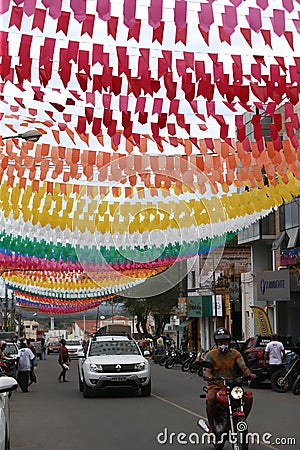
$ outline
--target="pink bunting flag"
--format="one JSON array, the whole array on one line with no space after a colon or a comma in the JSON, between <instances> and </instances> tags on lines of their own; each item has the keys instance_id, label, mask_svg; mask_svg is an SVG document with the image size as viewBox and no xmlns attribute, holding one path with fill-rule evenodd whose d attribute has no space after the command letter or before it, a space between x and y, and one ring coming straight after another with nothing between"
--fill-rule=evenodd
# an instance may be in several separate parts
<instances>
[{"instance_id":1,"label":"pink bunting flag","mask_svg":"<svg viewBox=\"0 0 300 450\"><path fill-rule=\"evenodd\" d=\"M159 27L162 19L162 4L163 0L151 0L150 5L148 9L148 21L149 25L155 29Z\"/></svg>"},{"instance_id":2,"label":"pink bunting flag","mask_svg":"<svg viewBox=\"0 0 300 450\"><path fill-rule=\"evenodd\" d=\"M256 1L257 7L258 5L261 9L265 10L268 6L269 5L268 0L256 0Z\"/></svg>"},{"instance_id":3,"label":"pink bunting flag","mask_svg":"<svg viewBox=\"0 0 300 450\"><path fill-rule=\"evenodd\" d=\"M222 15L223 28L225 33L229 36L235 31L235 27L237 26L237 18L236 7L230 6L225 6L225 11Z\"/></svg>"},{"instance_id":4,"label":"pink bunting flag","mask_svg":"<svg viewBox=\"0 0 300 450\"><path fill-rule=\"evenodd\" d=\"M85 21L86 17L86 0L70 0L70 6L74 13L74 16L77 21L81 23L81 22Z\"/></svg>"},{"instance_id":5,"label":"pink bunting flag","mask_svg":"<svg viewBox=\"0 0 300 450\"><path fill-rule=\"evenodd\" d=\"M299 35L300 33L300 12L298 12L298 19L292 19L295 27Z\"/></svg>"},{"instance_id":6,"label":"pink bunting flag","mask_svg":"<svg viewBox=\"0 0 300 450\"><path fill-rule=\"evenodd\" d=\"M100 19L104 21L109 21L111 17L111 5L110 0L97 0L96 10Z\"/></svg>"},{"instance_id":7,"label":"pink bunting flag","mask_svg":"<svg viewBox=\"0 0 300 450\"><path fill-rule=\"evenodd\" d=\"M261 12L260 9L256 8L249 7L249 14L247 15L246 16L248 22L251 29L257 33L259 32L262 26Z\"/></svg>"},{"instance_id":8,"label":"pink bunting flag","mask_svg":"<svg viewBox=\"0 0 300 450\"><path fill-rule=\"evenodd\" d=\"M24 11L27 16L32 16L35 12L36 4L36 0L24 0L24 8L23 6Z\"/></svg>"},{"instance_id":9,"label":"pink bunting flag","mask_svg":"<svg viewBox=\"0 0 300 450\"><path fill-rule=\"evenodd\" d=\"M136 0L124 0L123 9L124 24L130 29L131 28L135 25L136 21L135 14L136 16Z\"/></svg>"},{"instance_id":10,"label":"pink bunting flag","mask_svg":"<svg viewBox=\"0 0 300 450\"><path fill-rule=\"evenodd\" d=\"M8 11L10 3L10 0L1 0L0 3L0 14L3 14Z\"/></svg>"},{"instance_id":11,"label":"pink bunting flag","mask_svg":"<svg viewBox=\"0 0 300 450\"><path fill-rule=\"evenodd\" d=\"M283 33L284 35L285 27L285 12L282 10L278 10L274 9L273 13L273 17L270 18L270 19L272 23L274 32L280 37Z\"/></svg>"},{"instance_id":12,"label":"pink bunting flag","mask_svg":"<svg viewBox=\"0 0 300 450\"><path fill-rule=\"evenodd\" d=\"M42 4L47 8L49 8L49 15L54 19L55 19L59 18L61 14L62 4L62 0L42 0Z\"/></svg>"},{"instance_id":13,"label":"pink bunting flag","mask_svg":"<svg viewBox=\"0 0 300 450\"><path fill-rule=\"evenodd\" d=\"M201 11L198 12L199 24L200 28L206 32L210 31L210 27L214 22L214 18L212 5L209 3L201 3Z\"/></svg>"},{"instance_id":14,"label":"pink bunting flag","mask_svg":"<svg viewBox=\"0 0 300 450\"><path fill-rule=\"evenodd\" d=\"M185 0L175 0L174 17L175 24L178 30L183 30L186 26L187 5L187 4Z\"/></svg>"},{"instance_id":15,"label":"pink bunting flag","mask_svg":"<svg viewBox=\"0 0 300 450\"><path fill-rule=\"evenodd\" d=\"M282 4L284 8L285 9L290 13L292 12L294 8L293 1L294 0L282 0Z\"/></svg>"}]
</instances>

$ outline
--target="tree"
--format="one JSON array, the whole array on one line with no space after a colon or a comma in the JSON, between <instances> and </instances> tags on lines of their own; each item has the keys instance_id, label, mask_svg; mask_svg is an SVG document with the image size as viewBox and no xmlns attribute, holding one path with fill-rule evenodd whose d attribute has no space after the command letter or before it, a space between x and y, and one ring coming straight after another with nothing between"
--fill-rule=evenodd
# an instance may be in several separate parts
<instances>
[{"instance_id":1,"label":"tree","mask_svg":"<svg viewBox=\"0 0 300 450\"><path fill-rule=\"evenodd\" d=\"M150 312L153 315L155 323L155 335L160 335L163 331L165 324L170 322L170 314L172 314L172 309L177 306L178 298L178 294L177 285L175 287L164 293L156 296L145 298L125 298L124 303L124 308L133 316L137 316L137 329L140 334L147 334L147 322Z\"/></svg>"}]
</instances>

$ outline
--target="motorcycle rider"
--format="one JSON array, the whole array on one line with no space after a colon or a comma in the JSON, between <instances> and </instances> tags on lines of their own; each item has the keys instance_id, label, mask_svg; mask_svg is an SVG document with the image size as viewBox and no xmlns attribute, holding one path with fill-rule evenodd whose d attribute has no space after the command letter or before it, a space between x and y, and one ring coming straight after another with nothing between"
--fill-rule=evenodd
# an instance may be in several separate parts
<instances>
[{"instance_id":1,"label":"motorcycle rider","mask_svg":"<svg viewBox=\"0 0 300 450\"><path fill-rule=\"evenodd\" d=\"M206 409L209 426L209 432L214 434L213 420L216 408L216 393L223 385L222 380L213 379L215 377L223 377L227 379L232 379L238 376L238 371L240 368L244 376L248 376L252 378L256 378L256 375L252 373L246 365L240 352L235 349L230 349L231 334L226 328L221 327L216 330L214 334L214 339L216 347L206 354L205 361L212 364L212 368L206 368L205 378L211 378L212 376L212 380L207 380L207 400ZM246 418L250 412L252 406L253 400L251 396L245 398L244 410Z\"/></svg>"}]
</instances>

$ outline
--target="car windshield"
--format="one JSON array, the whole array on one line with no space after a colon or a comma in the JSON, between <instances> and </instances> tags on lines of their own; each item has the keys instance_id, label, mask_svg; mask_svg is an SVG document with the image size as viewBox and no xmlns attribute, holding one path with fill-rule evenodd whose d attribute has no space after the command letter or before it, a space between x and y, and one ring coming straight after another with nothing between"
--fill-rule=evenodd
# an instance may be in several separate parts
<instances>
[{"instance_id":1,"label":"car windshield","mask_svg":"<svg viewBox=\"0 0 300 450\"><path fill-rule=\"evenodd\" d=\"M69 340L71 341L67 341L66 345L68 346L77 345L75 346L80 346L81 344L79 340Z\"/></svg>"},{"instance_id":2,"label":"car windshield","mask_svg":"<svg viewBox=\"0 0 300 450\"><path fill-rule=\"evenodd\" d=\"M58 346L62 345L58 342L53 342L48 345L52 347L52 346L55 347L53 346Z\"/></svg>"},{"instance_id":3,"label":"car windshield","mask_svg":"<svg viewBox=\"0 0 300 450\"><path fill-rule=\"evenodd\" d=\"M91 356L114 355L124 355L128 354L135 355L140 355L139 351L135 343L131 341L107 341L103 342L92 342L89 354Z\"/></svg>"}]
</instances>

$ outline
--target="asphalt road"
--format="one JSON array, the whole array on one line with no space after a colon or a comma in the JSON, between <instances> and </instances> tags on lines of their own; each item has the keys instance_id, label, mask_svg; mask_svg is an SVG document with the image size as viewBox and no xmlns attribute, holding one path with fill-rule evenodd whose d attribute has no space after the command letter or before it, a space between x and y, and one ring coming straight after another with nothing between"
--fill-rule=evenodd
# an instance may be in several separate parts
<instances>
[{"instance_id":1,"label":"asphalt road","mask_svg":"<svg viewBox=\"0 0 300 450\"><path fill-rule=\"evenodd\" d=\"M50 355L46 361L40 361L36 371L38 383L30 387L30 393L23 393L18 389L11 398L11 450L128 450L173 449L192 448L212 449L211 445L201 443L202 432L196 423L199 417L205 416L205 402L197 396L202 390L203 381L196 375L182 372L178 369L169 370L153 364L152 371L153 395L148 398L142 398L139 393L114 392L106 393L91 399L84 399L78 388L77 361L72 361L69 373L69 383L57 383L59 368L56 355ZM254 389L254 408L249 419L249 430L262 434L267 433L273 436L266 437L267 442L274 443L277 438L296 438L296 445L283 445L263 443L259 446L255 444L250 447L254 450L281 449L300 449L299 405L300 398L291 393L279 394L267 389ZM224 449L228 450L232 447L227 443Z\"/></svg>"}]
</instances>

